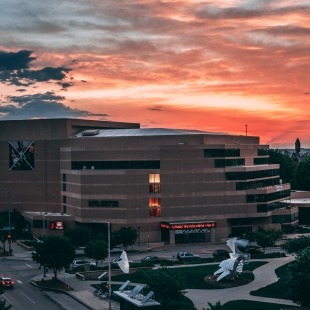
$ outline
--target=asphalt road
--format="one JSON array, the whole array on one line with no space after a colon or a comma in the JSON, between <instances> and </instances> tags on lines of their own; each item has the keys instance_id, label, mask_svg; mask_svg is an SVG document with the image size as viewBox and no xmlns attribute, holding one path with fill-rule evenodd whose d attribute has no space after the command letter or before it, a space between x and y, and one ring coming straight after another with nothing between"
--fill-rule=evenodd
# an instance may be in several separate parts
<instances>
[{"instance_id":1,"label":"asphalt road","mask_svg":"<svg viewBox=\"0 0 310 310\"><path fill-rule=\"evenodd\" d=\"M15 287L12 289L6 289L2 296L7 300L7 304L12 304L14 310L24 310L28 309L35 310L62 310L66 309L83 310L88 309L72 299L62 294L60 294L56 297L57 303L52 299L50 297L49 293L46 293L38 288L29 283L29 280L36 275L41 274L43 270L39 270L37 264L31 261L6 260L2 260L0 264L0 274L10 277L15 280Z\"/></svg>"}]
</instances>

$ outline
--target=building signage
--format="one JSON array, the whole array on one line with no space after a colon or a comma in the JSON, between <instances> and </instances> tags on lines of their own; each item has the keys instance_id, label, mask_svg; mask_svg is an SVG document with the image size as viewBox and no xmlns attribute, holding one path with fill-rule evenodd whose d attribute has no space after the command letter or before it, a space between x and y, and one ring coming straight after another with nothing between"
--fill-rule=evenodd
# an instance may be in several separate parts
<instances>
[{"instance_id":1,"label":"building signage","mask_svg":"<svg viewBox=\"0 0 310 310\"><path fill-rule=\"evenodd\" d=\"M64 222L58 221L56 222L52 222L48 223L50 224L50 230L63 230L64 228Z\"/></svg>"},{"instance_id":2,"label":"building signage","mask_svg":"<svg viewBox=\"0 0 310 310\"><path fill-rule=\"evenodd\" d=\"M214 228L216 227L216 223L212 221L212 222L193 223L170 223L164 222L160 224L160 227L165 229L176 230L183 230L202 229L206 228L209 229Z\"/></svg>"}]
</instances>

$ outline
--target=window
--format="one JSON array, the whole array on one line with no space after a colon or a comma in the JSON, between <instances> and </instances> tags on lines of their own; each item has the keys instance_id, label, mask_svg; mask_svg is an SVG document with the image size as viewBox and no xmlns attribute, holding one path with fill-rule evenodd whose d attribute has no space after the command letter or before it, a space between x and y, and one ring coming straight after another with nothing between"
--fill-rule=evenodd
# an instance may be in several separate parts
<instances>
[{"instance_id":1,"label":"window","mask_svg":"<svg viewBox=\"0 0 310 310\"><path fill-rule=\"evenodd\" d=\"M160 174L149 174L149 193L160 193L161 190L160 185Z\"/></svg>"},{"instance_id":2,"label":"window","mask_svg":"<svg viewBox=\"0 0 310 310\"><path fill-rule=\"evenodd\" d=\"M84 170L88 169L95 170L118 170L141 169L160 169L160 161L156 160L144 161L146 160L137 160L135 161L72 161L71 164L71 169L74 170Z\"/></svg>"},{"instance_id":3,"label":"window","mask_svg":"<svg viewBox=\"0 0 310 310\"><path fill-rule=\"evenodd\" d=\"M229 172L225 173L226 179L227 180L242 180L255 179L271 177L278 176L280 175L280 170L278 169L271 169L267 170L256 171L240 172Z\"/></svg>"},{"instance_id":4,"label":"window","mask_svg":"<svg viewBox=\"0 0 310 310\"><path fill-rule=\"evenodd\" d=\"M150 198L149 201L149 207L160 207L161 203L161 199L159 198Z\"/></svg>"},{"instance_id":5,"label":"window","mask_svg":"<svg viewBox=\"0 0 310 310\"><path fill-rule=\"evenodd\" d=\"M206 158L223 157L240 157L240 149L204 149L204 157Z\"/></svg>"},{"instance_id":6,"label":"window","mask_svg":"<svg viewBox=\"0 0 310 310\"><path fill-rule=\"evenodd\" d=\"M88 202L88 206L91 207L117 207L119 206L119 202L116 200L89 200Z\"/></svg>"},{"instance_id":7,"label":"window","mask_svg":"<svg viewBox=\"0 0 310 310\"><path fill-rule=\"evenodd\" d=\"M152 217L160 217L161 215L161 202L160 198L150 198L149 201L149 215Z\"/></svg>"},{"instance_id":8,"label":"window","mask_svg":"<svg viewBox=\"0 0 310 310\"><path fill-rule=\"evenodd\" d=\"M244 166L245 164L245 160L240 158L238 159L215 159L215 168L221 168L229 166Z\"/></svg>"},{"instance_id":9,"label":"window","mask_svg":"<svg viewBox=\"0 0 310 310\"><path fill-rule=\"evenodd\" d=\"M275 200L289 198L290 196L290 191L288 190L284 190L286 191L280 191L273 193L268 194L252 195L247 195L247 203L262 202L267 202Z\"/></svg>"},{"instance_id":10,"label":"window","mask_svg":"<svg viewBox=\"0 0 310 310\"><path fill-rule=\"evenodd\" d=\"M254 165L264 165L269 164L269 158L254 158Z\"/></svg>"}]
</instances>

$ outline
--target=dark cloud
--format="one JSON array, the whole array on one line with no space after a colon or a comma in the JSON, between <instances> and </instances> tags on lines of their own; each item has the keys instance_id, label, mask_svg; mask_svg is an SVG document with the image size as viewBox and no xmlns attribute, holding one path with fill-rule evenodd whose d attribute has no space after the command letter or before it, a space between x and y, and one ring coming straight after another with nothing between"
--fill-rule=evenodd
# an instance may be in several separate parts
<instances>
[{"instance_id":1,"label":"dark cloud","mask_svg":"<svg viewBox=\"0 0 310 310\"><path fill-rule=\"evenodd\" d=\"M67 118L74 117L78 118L87 117L94 117L103 119L109 115L105 114L97 114L89 112L84 110L74 109L67 106L62 102L65 98L65 97L57 95L53 92L48 92L41 94L28 95L20 96L13 96L9 97L10 101L10 104L0 105L0 120L17 119L46 118Z\"/></svg>"},{"instance_id":2,"label":"dark cloud","mask_svg":"<svg viewBox=\"0 0 310 310\"><path fill-rule=\"evenodd\" d=\"M46 67L40 70L21 70L17 72L17 76L22 79L25 79L30 80L36 82L46 82L51 80L55 80L59 81L65 79L66 77L66 73L67 73L72 70L64 67L59 67L55 68L51 67Z\"/></svg>"},{"instance_id":3,"label":"dark cloud","mask_svg":"<svg viewBox=\"0 0 310 310\"><path fill-rule=\"evenodd\" d=\"M70 87L74 85L74 83L70 82L58 82L57 84L61 86L62 90L65 90Z\"/></svg>"},{"instance_id":4,"label":"dark cloud","mask_svg":"<svg viewBox=\"0 0 310 310\"><path fill-rule=\"evenodd\" d=\"M45 67L41 69L37 70L33 70L29 69L31 61L35 60L35 57L31 57L32 51L26 50L22 50L17 52L8 52L0 51L0 82L6 83L10 85L21 86L26 87L34 84L38 82L63 81L65 82L59 83L62 89L68 88L74 84L72 82L68 83L65 81L67 78L67 73L71 71L71 68L61 67Z\"/></svg>"},{"instance_id":5,"label":"dark cloud","mask_svg":"<svg viewBox=\"0 0 310 310\"><path fill-rule=\"evenodd\" d=\"M21 50L15 53L13 52L8 52L0 51L0 71L4 71L9 70L9 71L14 70L26 69L29 68L30 62L36 59L35 57L30 57L33 52L28 50Z\"/></svg>"}]
</instances>

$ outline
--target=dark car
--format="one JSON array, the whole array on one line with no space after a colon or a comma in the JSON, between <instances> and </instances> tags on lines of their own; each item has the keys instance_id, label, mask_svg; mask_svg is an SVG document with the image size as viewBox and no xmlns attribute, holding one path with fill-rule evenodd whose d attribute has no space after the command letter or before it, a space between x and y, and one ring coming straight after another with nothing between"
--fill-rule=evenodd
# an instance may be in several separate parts
<instances>
[{"instance_id":1,"label":"dark car","mask_svg":"<svg viewBox=\"0 0 310 310\"><path fill-rule=\"evenodd\" d=\"M159 257L155 256L147 256L143 258L142 257L141 262L144 263L148 262L153 263L160 263L160 261Z\"/></svg>"},{"instance_id":2,"label":"dark car","mask_svg":"<svg viewBox=\"0 0 310 310\"><path fill-rule=\"evenodd\" d=\"M256 248L247 248L245 251L245 253L247 253L251 255L260 255L264 254L264 252Z\"/></svg>"},{"instance_id":3,"label":"dark car","mask_svg":"<svg viewBox=\"0 0 310 310\"><path fill-rule=\"evenodd\" d=\"M5 287L13 288L15 283L11 278L5 277L0 277L0 286Z\"/></svg>"},{"instance_id":4,"label":"dark car","mask_svg":"<svg viewBox=\"0 0 310 310\"><path fill-rule=\"evenodd\" d=\"M223 249L217 249L219 250L215 250L212 255L214 256L212 257L219 258L230 258L229 252L227 250Z\"/></svg>"},{"instance_id":5,"label":"dark car","mask_svg":"<svg viewBox=\"0 0 310 310\"><path fill-rule=\"evenodd\" d=\"M197 254L194 254L190 252L178 252L177 255L177 259L181 261L188 261L199 260L200 258L201 257Z\"/></svg>"}]
</instances>

